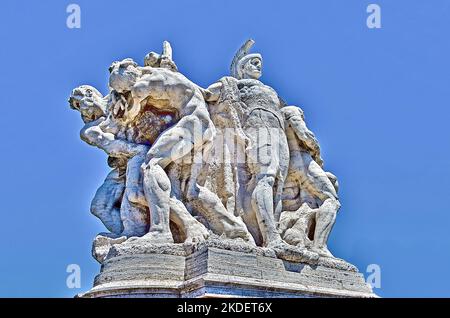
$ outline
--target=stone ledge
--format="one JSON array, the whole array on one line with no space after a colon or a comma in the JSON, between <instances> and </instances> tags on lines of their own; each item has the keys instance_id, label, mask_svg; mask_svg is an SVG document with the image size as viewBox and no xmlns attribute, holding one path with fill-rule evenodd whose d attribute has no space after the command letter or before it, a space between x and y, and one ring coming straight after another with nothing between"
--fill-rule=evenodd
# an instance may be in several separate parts
<instances>
[{"instance_id":1,"label":"stone ledge","mask_svg":"<svg viewBox=\"0 0 450 318\"><path fill-rule=\"evenodd\" d=\"M174 297L178 298L207 297L377 297L365 282L363 275L357 272L354 266L343 261L330 259L320 261L315 265L304 263L294 263L256 253L250 253L207 246L203 247L190 254L181 255L179 247L174 247L174 255L168 254L169 250L165 246L164 254L158 253L156 248L144 254L126 255L120 253L112 255L103 263L101 272L95 279L94 288L79 297ZM336 264L342 263L339 268Z\"/></svg>"}]
</instances>

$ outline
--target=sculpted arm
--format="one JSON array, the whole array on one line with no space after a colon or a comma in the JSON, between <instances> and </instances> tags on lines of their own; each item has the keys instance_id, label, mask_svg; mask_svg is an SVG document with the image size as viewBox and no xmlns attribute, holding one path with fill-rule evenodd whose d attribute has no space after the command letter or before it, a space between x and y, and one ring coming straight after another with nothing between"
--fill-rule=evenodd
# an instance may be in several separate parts
<instances>
[{"instance_id":1,"label":"sculpted arm","mask_svg":"<svg viewBox=\"0 0 450 318\"><path fill-rule=\"evenodd\" d=\"M323 166L323 161L321 157L319 144L315 136L307 127L304 119L304 115L302 110L298 107L294 106L286 106L281 109L285 118L286 123L292 128L296 136L309 151L314 160L321 166Z\"/></svg>"},{"instance_id":2,"label":"sculpted arm","mask_svg":"<svg viewBox=\"0 0 450 318\"><path fill-rule=\"evenodd\" d=\"M206 101L211 103L215 102L219 99L221 92L222 86L222 82L217 82L213 84L206 89L201 89L202 92Z\"/></svg>"},{"instance_id":3,"label":"sculpted arm","mask_svg":"<svg viewBox=\"0 0 450 318\"><path fill-rule=\"evenodd\" d=\"M104 131L107 123L105 118L103 117L98 119L85 125L80 132L80 138L87 143L91 145L99 148L103 150L110 156L114 157L118 157L122 156L131 157L141 152L147 148L145 145L140 145L116 139L114 133Z\"/></svg>"}]
</instances>

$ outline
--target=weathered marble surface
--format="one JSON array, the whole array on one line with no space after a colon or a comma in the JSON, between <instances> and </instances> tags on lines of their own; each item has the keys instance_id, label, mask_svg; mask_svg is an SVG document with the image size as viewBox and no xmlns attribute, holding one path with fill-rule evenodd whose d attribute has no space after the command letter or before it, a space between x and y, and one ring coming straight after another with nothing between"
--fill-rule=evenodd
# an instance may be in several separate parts
<instances>
[{"instance_id":1,"label":"weathered marble surface","mask_svg":"<svg viewBox=\"0 0 450 318\"><path fill-rule=\"evenodd\" d=\"M281 260L263 248L250 246L232 249L223 249L227 242L216 238L202 243L195 248L181 244L147 245L141 249L130 246L128 248L118 247L103 264L101 273L95 279L94 287L86 293L79 296L83 297L250 297L376 297L355 267L341 260L328 258L319 259L315 265Z\"/></svg>"},{"instance_id":2,"label":"weathered marble surface","mask_svg":"<svg viewBox=\"0 0 450 318\"><path fill-rule=\"evenodd\" d=\"M106 288L109 280L116 288L135 281L151 295L145 284L155 279L159 293L165 282L174 288L174 295L195 295L186 289L190 283L183 278L197 267L196 262L203 262L200 251L204 248L214 257L208 260L208 275L231 275L222 279L244 279L252 286L251 280L261 280L261 287L292 282L301 295L321 295L321 292L307 292L300 288L303 270L293 276L280 267L279 277L268 278L261 274L267 264L297 263L305 272L313 269L315 277L325 272L317 268L350 273L354 279L359 280L358 290L349 289L345 295L362 295L370 294L353 267L335 258L327 248L327 241L339 209L337 177L325 170L318 141L306 125L303 112L299 107L287 105L273 89L260 81L263 60L260 54L249 52L254 43L251 39L238 50L231 64L231 76L226 76L206 88L200 87L181 74L172 58L172 47L164 41L162 54L151 52L144 57L144 67L130 59L115 62L110 66L109 93L105 96L91 86L83 85L74 89L69 100L70 107L80 112L84 125L80 132L81 140L106 152L111 170L92 200L91 212L101 220L109 232L98 234L93 245L93 255L103 266L91 295L107 295L93 291ZM243 275L209 271L211 264L222 259L220 255L234 258L238 263L248 258L256 264ZM142 262L150 267L131 271L128 267ZM331 290L339 290L337 282L329 280ZM205 285L197 290L209 290Z\"/></svg>"}]
</instances>

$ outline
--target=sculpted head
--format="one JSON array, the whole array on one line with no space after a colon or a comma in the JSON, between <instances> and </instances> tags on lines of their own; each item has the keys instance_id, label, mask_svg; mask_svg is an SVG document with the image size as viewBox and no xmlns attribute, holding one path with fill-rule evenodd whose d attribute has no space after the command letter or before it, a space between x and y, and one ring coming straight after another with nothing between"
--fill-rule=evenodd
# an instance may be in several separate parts
<instances>
[{"instance_id":1,"label":"sculpted head","mask_svg":"<svg viewBox=\"0 0 450 318\"><path fill-rule=\"evenodd\" d=\"M85 123L93 121L105 115L106 109L106 101L103 96L98 90L91 86L87 85L83 85L74 89L71 94L69 100L69 104L71 108L80 112L82 118Z\"/></svg>"},{"instance_id":2,"label":"sculpted head","mask_svg":"<svg viewBox=\"0 0 450 318\"><path fill-rule=\"evenodd\" d=\"M120 93L123 93L131 90L131 89L141 74L138 64L131 59L128 58L123 60L112 63L109 69L110 72L109 85L112 89Z\"/></svg>"},{"instance_id":3,"label":"sculpted head","mask_svg":"<svg viewBox=\"0 0 450 318\"><path fill-rule=\"evenodd\" d=\"M235 56L232 63L231 68L231 75L238 79L259 79L262 74L262 56L257 53L248 53L251 48L255 42L252 40L248 40L238 51Z\"/></svg>"},{"instance_id":4,"label":"sculpted head","mask_svg":"<svg viewBox=\"0 0 450 318\"><path fill-rule=\"evenodd\" d=\"M157 53L153 52L151 52L147 54L144 59L144 66L149 67L159 67L160 65L161 56Z\"/></svg>"},{"instance_id":5,"label":"sculpted head","mask_svg":"<svg viewBox=\"0 0 450 318\"><path fill-rule=\"evenodd\" d=\"M241 70L242 78L257 79L261 78L262 72L262 59L260 55L258 54L249 54L251 55L247 55L245 61L242 62Z\"/></svg>"}]
</instances>

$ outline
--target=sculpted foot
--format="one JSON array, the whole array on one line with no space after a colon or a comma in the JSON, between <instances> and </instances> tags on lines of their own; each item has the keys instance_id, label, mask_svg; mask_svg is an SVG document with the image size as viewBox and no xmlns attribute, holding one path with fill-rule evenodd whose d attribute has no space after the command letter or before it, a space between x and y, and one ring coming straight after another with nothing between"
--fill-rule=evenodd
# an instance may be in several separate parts
<instances>
[{"instance_id":1,"label":"sculpted foot","mask_svg":"<svg viewBox=\"0 0 450 318\"><path fill-rule=\"evenodd\" d=\"M234 239L241 239L250 244L255 245L256 245L253 236L249 233L247 229L241 228L241 226L237 226L230 229L225 229L224 233L227 238Z\"/></svg>"},{"instance_id":2,"label":"sculpted foot","mask_svg":"<svg viewBox=\"0 0 450 318\"><path fill-rule=\"evenodd\" d=\"M243 239L248 243L254 245L256 245L255 241L252 235L247 231L245 231L245 235Z\"/></svg>"},{"instance_id":3,"label":"sculpted foot","mask_svg":"<svg viewBox=\"0 0 450 318\"><path fill-rule=\"evenodd\" d=\"M95 238L93 243L92 250L92 254L95 259L100 263L105 259L111 247L116 244L120 244L126 241L127 237L118 235L111 233L99 233Z\"/></svg>"},{"instance_id":4,"label":"sculpted foot","mask_svg":"<svg viewBox=\"0 0 450 318\"><path fill-rule=\"evenodd\" d=\"M137 237L138 236L134 233L129 231L124 231L120 233L119 236L129 238L133 237Z\"/></svg>"},{"instance_id":5,"label":"sculpted foot","mask_svg":"<svg viewBox=\"0 0 450 318\"><path fill-rule=\"evenodd\" d=\"M313 252L317 253L319 256L324 257L335 258L333 254L329 251L327 247L322 247L312 246L310 250Z\"/></svg>"},{"instance_id":6,"label":"sculpted foot","mask_svg":"<svg viewBox=\"0 0 450 318\"><path fill-rule=\"evenodd\" d=\"M133 228L129 227L131 228L124 228L122 232L117 236L122 237L130 238L135 237L135 238L143 236L145 233L145 229L143 228Z\"/></svg>"},{"instance_id":7,"label":"sculpted foot","mask_svg":"<svg viewBox=\"0 0 450 318\"><path fill-rule=\"evenodd\" d=\"M170 232L164 233L158 231L154 231L148 233L141 237L131 237L126 241L131 243L133 242L157 244L174 243L174 241L171 233Z\"/></svg>"},{"instance_id":8,"label":"sculpted foot","mask_svg":"<svg viewBox=\"0 0 450 318\"><path fill-rule=\"evenodd\" d=\"M208 231L203 225L199 224L200 225L191 226L186 232L186 239L184 243L190 244L194 244L205 241L209 236L209 232Z\"/></svg>"},{"instance_id":9,"label":"sculpted foot","mask_svg":"<svg viewBox=\"0 0 450 318\"><path fill-rule=\"evenodd\" d=\"M158 232L150 232L143 236L143 239L149 242L159 244L170 243L174 243L174 241L171 233L169 232L164 233Z\"/></svg>"},{"instance_id":10,"label":"sculpted foot","mask_svg":"<svg viewBox=\"0 0 450 318\"><path fill-rule=\"evenodd\" d=\"M268 248L271 248L275 253L278 258L289 261L296 262L318 262L319 256L317 253L309 251L304 248L299 247L288 244L280 240L272 242L268 244Z\"/></svg>"}]
</instances>

